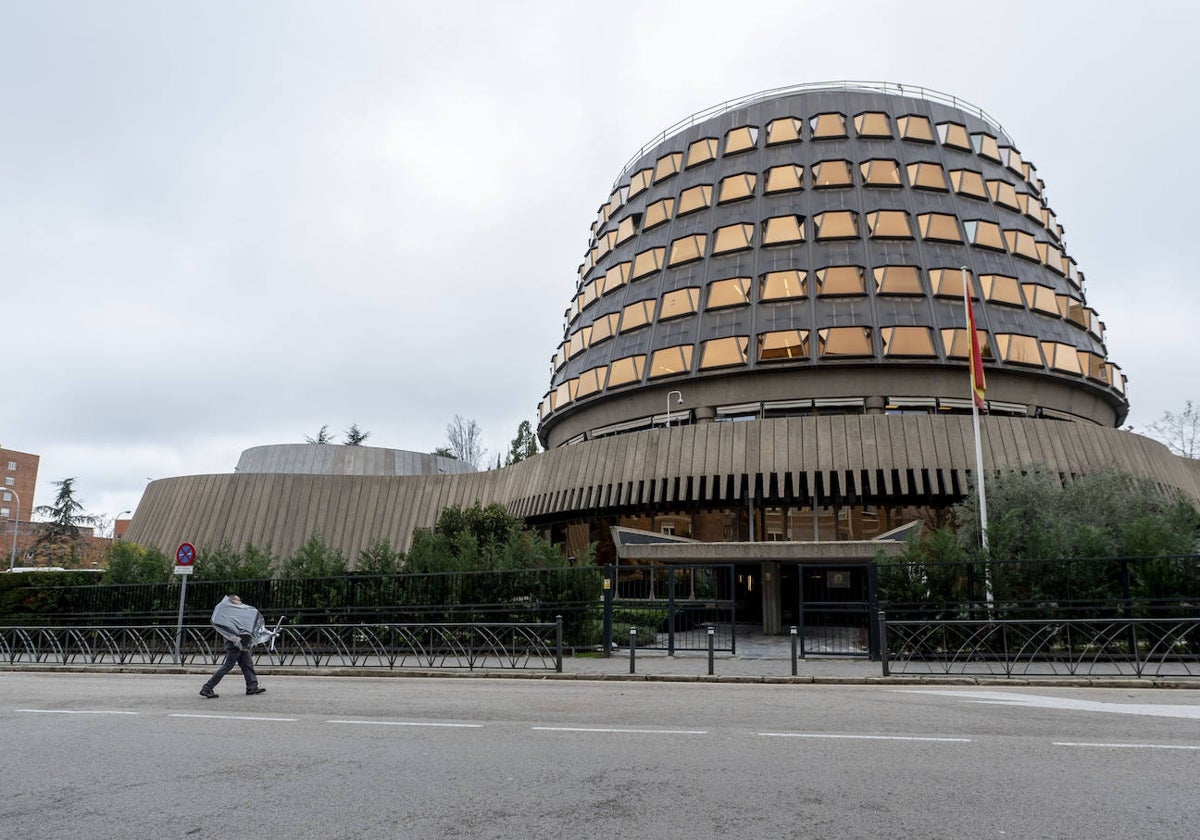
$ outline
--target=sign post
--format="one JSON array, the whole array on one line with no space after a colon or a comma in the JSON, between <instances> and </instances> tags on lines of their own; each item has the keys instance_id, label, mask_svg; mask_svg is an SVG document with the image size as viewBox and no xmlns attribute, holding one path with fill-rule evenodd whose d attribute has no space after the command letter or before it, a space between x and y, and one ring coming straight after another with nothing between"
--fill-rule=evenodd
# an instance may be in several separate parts
<instances>
[{"instance_id":1,"label":"sign post","mask_svg":"<svg viewBox=\"0 0 1200 840\"><path fill-rule=\"evenodd\" d=\"M196 554L196 549L191 543L185 542L178 546L176 554L176 563L174 569L175 575L182 575L181 588L175 643L174 657L176 665L182 665L181 656L181 641L184 609L188 577L193 573Z\"/></svg>"}]
</instances>

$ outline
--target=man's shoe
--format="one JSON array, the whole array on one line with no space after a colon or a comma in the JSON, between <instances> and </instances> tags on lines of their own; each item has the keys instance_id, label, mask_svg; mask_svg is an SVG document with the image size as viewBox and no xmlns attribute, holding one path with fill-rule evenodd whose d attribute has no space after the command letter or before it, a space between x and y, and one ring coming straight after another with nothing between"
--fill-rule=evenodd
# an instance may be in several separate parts
<instances>
[{"instance_id":1,"label":"man's shoe","mask_svg":"<svg viewBox=\"0 0 1200 840\"><path fill-rule=\"evenodd\" d=\"M202 688L199 693L203 697L209 699L215 699L219 697L214 691L208 688Z\"/></svg>"},{"instance_id":2,"label":"man's shoe","mask_svg":"<svg viewBox=\"0 0 1200 840\"><path fill-rule=\"evenodd\" d=\"M245 691L247 695L255 695L263 693L267 690L261 687L255 687L253 688L249 688Z\"/></svg>"}]
</instances>

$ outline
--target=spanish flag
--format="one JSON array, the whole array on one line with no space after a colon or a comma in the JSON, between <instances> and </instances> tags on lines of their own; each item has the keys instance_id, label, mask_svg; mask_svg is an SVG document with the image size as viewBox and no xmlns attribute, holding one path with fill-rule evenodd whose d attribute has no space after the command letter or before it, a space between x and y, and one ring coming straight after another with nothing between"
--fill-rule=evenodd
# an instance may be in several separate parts
<instances>
[{"instance_id":1,"label":"spanish flag","mask_svg":"<svg viewBox=\"0 0 1200 840\"><path fill-rule=\"evenodd\" d=\"M975 405L978 409L982 410L986 408L985 400L986 386L985 372L982 361L982 353L974 315L972 299L966 284L966 275L964 271L964 298L970 342L970 369L972 393Z\"/></svg>"}]
</instances>

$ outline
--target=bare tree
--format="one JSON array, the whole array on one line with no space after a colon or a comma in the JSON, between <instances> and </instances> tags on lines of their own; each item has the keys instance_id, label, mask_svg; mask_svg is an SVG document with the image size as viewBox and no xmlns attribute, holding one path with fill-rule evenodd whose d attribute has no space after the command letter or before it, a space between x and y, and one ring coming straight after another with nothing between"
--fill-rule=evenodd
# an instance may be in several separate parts
<instances>
[{"instance_id":1,"label":"bare tree","mask_svg":"<svg viewBox=\"0 0 1200 840\"><path fill-rule=\"evenodd\" d=\"M1147 427L1148 434L1163 443L1175 454L1194 459L1200 457L1200 412L1189 399L1183 411L1178 413L1166 411L1161 418Z\"/></svg>"},{"instance_id":2,"label":"bare tree","mask_svg":"<svg viewBox=\"0 0 1200 840\"><path fill-rule=\"evenodd\" d=\"M474 469L478 470L486 452L481 444L481 430L475 420L464 420L460 415L455 415L452 422L447 425L448 448L453 456L459 460L470 465Z\"/></svg>"}]
</instances>

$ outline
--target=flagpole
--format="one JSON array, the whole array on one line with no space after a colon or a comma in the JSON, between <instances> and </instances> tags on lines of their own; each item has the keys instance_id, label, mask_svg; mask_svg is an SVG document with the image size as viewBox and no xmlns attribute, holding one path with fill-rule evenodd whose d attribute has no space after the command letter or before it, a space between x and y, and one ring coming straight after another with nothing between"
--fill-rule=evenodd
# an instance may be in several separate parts
<instances>
[{"instance_id":1,"label":"flagpole","mask_svg":"<svg viewBox=\"0 0 1200 840\"><path fill-rule=\"evenodd\" d=\"M963 295L968 337L971 398L976 466L976 478L980 516L981 542L985 553L988 548L988 526L984 475L981 442L979 410L980 394L976 370L976 365L982 366L982 354L978 346L978 336L975 326L971 302L972 298L968 283L968 270L966 266L962 266ZM985 595L989 608L993 601L993 597L990 576L985 568Z\"/></svg>"}]
</instances>

